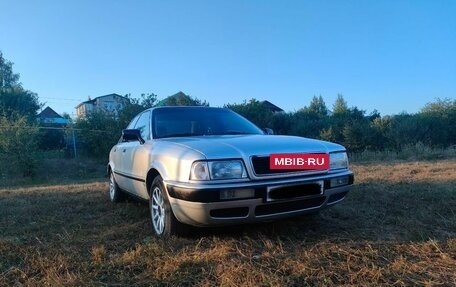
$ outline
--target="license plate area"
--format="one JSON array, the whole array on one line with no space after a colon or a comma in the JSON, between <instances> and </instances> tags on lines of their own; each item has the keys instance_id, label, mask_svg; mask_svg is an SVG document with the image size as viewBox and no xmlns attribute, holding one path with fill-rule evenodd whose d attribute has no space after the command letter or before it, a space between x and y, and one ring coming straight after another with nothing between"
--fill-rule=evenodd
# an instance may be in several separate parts
<instances>
[{"instance_id":1,"label":"license plate area","mask_svg":"<svg viewBox=\"0 0 456 287\"><path fill-rule=\"evenodd\" d=\"M317 181L313 182L310 182L292 185L288 185L272 186L267 188L267 196L266 200L269 202L271 201L286 200L305 197L315 196L322 195L324 190L323 185L324 187L323 181Z\"/></svg>"}]
</instances>

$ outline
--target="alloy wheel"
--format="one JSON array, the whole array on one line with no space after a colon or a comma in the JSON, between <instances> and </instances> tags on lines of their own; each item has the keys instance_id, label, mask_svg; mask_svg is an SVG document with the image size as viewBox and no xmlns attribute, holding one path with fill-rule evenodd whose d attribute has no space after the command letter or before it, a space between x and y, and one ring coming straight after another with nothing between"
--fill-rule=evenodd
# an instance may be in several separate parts
<instances>
[{"instance_id":1,"label":"alloy wheel","mask_svg":"<svg viewBox=\"0 0 456 287\"><path fill-rule=\"evenodd\" d=\"M154 187L152 194L151 210L151 214L153 226L156 234L159 235L163 234L165 227L165 216L166 218L165 209L165 204L162 192L159 187Z\"/></svg>"}]
</instances>

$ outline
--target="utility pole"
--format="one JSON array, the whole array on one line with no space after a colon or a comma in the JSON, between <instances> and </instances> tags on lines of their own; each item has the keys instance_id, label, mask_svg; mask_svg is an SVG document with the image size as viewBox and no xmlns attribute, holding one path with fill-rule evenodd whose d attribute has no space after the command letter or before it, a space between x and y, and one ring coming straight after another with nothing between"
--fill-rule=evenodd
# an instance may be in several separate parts
<instances>
[{"instance_id":1,"label":"utility pole","mask_svg":"<svg viewBox=\"0 0 456 287\"><path fill-rule=\"evenodd\" d=\"M76 143L75 136L74 127L72 130L73 149L74 151L74 158L77 158L77 154Z\"/></svg>"}]
</instances>

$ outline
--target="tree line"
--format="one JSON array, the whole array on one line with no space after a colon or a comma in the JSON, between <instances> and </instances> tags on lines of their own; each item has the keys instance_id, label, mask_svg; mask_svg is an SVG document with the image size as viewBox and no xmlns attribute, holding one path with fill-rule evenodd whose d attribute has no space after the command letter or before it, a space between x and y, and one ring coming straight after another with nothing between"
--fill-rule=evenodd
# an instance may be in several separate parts
<instances>
[{"instance_id":1,"label":"tree line","mask_svg":"<svg viewBox=\"0 0 456 287\"><path fill-rule=\"evenodd\" d=\"M331 109L328 108L321 96L314 96L308 105L294 112L284 113L274 113L259 101L255 99L239 104L230 104L225 106L242 115L261 127L270 127L279 134L294 135L321 139L336 142L342 144L351 152L358 152L366 150L379 151L388 150L401 151L404 147L417 144L421 144L435 148L445 148L456 144L456 100L444 99L438 99L434 102L426 104L419 112L412 114L403 113L396 115L381 116L379 112L375 111L369 114L356 107L349 107L342 95L338 95Z\"/></svg>"},{"instance_id":2,"label":"tree line","mask_svg":"<svg viewBox=\"0 0 456 287\"><path fill-rule=\"evenodd\" d=\"M343 144L351 152L360 152L365 150L380 151L386 150L399 152L407 146L420 144L431 147L445 148L456 145L456 100L446 99L439 99L426 105L418 113L381 116L377 111L368 114L355 106L349 107L341 94L329 109L321 96L314 96L308 105L293 112L275 113L256 98L242 103L226 104L225 107L233 110L251 121L261 128L271 128L278 134L302 136L327 140ZM110 148L118 141L122 129L126 127L132 118L142 110L159 105L200 105L209 106L207 102L181 93L177 96L158 101L158 97L153 93L141 94L138 98L127 93L127 106L117 113L96 112L72 121L65 131L39 126L36 117L43 105L39 100L38 95L24 88L19 81L19 74L13 72L12 63L4 58L0 51L0 162L7 163L0 166L0 177L14 166L26 176L32 176L37 163L35 155L40 151L52 149L63 149L72 152L72 139L76 138L80 154L90 157L106 158Z\"/></svg>"}]
</instances>

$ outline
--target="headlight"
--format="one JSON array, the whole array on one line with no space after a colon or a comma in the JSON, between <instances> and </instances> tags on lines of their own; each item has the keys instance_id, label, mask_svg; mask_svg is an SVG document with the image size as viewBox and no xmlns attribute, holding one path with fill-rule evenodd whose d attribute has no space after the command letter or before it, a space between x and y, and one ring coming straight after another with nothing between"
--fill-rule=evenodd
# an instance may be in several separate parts
<instances>
[{"instance_id":1,"label":"headlight","mask_svg":"<svg viewBox=\"0 0 456 287\"><path fill-rule=\"evenodd\" d=\"M348 160L347 153L345 152L339 152L335 153L330 153L330 169L344 169L348 168Z\"/></svg>"},{"instance_id":2,"label":"headlight","mask_svg":"<svg viewBox=\"0 0 456 287\"><path fill-rule=\"evenodd\" d=\"M230 160L226 161L211 161L207 162L201 161L193 163L190 176L190 180L207 180L211 179L215 180L230 179L238 179L247 178L247 174L243 162L240 160Z\"/></svg>"},{"instance_id":3,"label":"headlight","mask_svg":"<svg viewBox=\"0 0 456 287\"><path fill-rule=\"evenodd\" d=\"M209 162L209 166L210 174L212 179L237 179L246 178L247 176L244 166L242 161L238 160L234 160L230 161L219 161Z\"/></svg>"},{"instance_id":4,"label":"headlight","mask_svg":"<svg viewBox=\"0 0 456 287\"><path fill-rule=\"evenodd\" d=\"M208 167L207 162L194 162L191 169L190 179L195 180L209 180L209 171Z\"/></svg>"}]
</instances>

